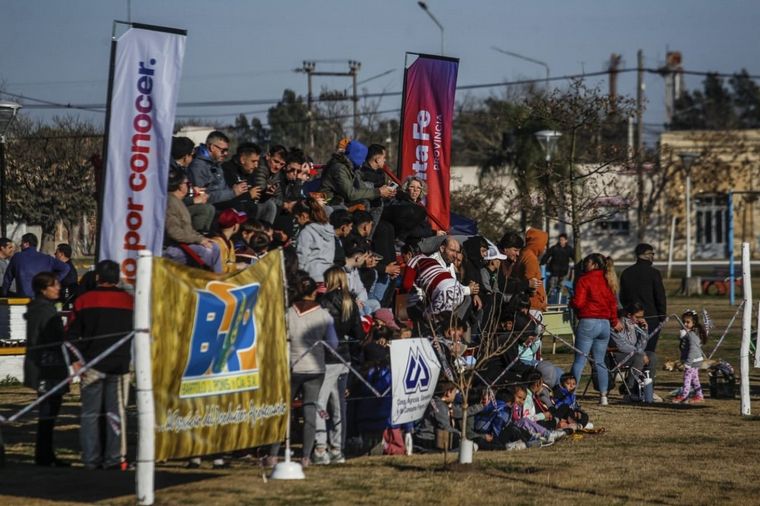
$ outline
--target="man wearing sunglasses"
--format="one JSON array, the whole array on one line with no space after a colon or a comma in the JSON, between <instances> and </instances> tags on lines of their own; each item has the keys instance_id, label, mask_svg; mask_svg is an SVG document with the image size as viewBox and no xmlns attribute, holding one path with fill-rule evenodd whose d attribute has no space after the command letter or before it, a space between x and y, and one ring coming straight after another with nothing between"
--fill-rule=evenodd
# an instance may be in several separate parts
<instances>
[{"instance_id":1,"label":"man wearing sunglasses","mask_svg":"<svg viewBox=\"0 0 760 506\"><path fill-rule=\"evenodd\" d=\"M201 144L196 150L196 156L187 169L194 186L205 188L209 203L216 204L228 201L248 191L248 184L245 180L230 186L226 182L221 164L229 156L229 138L223 133L219 131L212 131L207 137L205 144Z\"/></svg>"}]
</instances>

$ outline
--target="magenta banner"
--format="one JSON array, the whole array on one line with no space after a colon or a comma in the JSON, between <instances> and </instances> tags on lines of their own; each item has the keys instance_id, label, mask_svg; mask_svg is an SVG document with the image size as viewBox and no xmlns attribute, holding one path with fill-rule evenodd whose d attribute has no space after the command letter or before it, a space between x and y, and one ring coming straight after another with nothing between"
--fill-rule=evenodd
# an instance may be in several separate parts
<instances>
[{"instance_id":1,"label":"magenta banner","mask_svg":"<svg viewBox=\"0 0 760 506\"><path fill-rule=\"evenodd\" d=\"M458 59L406 53L417 58L405 70L401 129L400 162L402 180L410 176L415 176L427 182L428 191L424 203L435 229L448 230L450 222L450 158L455 94L458 66Z\"/></svg>"}]
</instances>

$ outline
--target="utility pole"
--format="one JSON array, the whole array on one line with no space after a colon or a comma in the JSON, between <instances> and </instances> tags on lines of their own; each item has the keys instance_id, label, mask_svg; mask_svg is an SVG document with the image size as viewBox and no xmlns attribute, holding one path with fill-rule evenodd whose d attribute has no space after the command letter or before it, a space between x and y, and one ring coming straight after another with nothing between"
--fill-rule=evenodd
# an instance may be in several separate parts
<instances>
[{"instance_id":1,"label":"utility pole","mask_svg":"<svg viewBox=\"0 0 760 506\"><path fill-rule=\"evenodd\" d=\"M358 107L357 80L357 73L361 67L361 63L357 61L351 60L349 62L350 74L352 78L352 87L353 91L352 95L353 109L353 138L356 139L358 134L358 126L359 122Z\"/></svg>"},{"instance_id":2,"label":"utility pole","mask_svg":"<svg viewBox=\"0 0 760 506\"><path fill-rule=\"evenodd\" d=\"M305 72L307 76L308 96L307 94L308 116L308 137L311 151L313 152L315 145L315 140L313 122L313 100L312 77L316 66L316 62L310 61L303 61L301 72Z\"/></svg>"},{"instance_id":3,"label":"utility pole","mask_svg":"<svg viewBox=\"0 0 760 506\"><path fill-rule=\"evenodd\" d=\"M616 111L617 87L618 69L622 59L622 55L613 52L610 57L608 68L609 78L609 96L611 112L613 115Z\"/></svg>"},{"instance_id":4,"label":"utility pole","mask_svg":"<svg viewBox=\"0 0 760 506\"><path fill-rule=\"evenodd\" d=\"M312 79L315 76L352 77L353 90L351 99L353 102L353 135L355 139L358 132L359 115L358 110L357 76L361 66L361 62L353 60L348 60L349 72L334 72L316 71L316 61L304 61L302 67L294 70L296 72L301 72L307 74L308 95L307 100L309 112L309 139L312 150L315 144L315 138L313 120L313 106L314 100L313 96Z\"/></svg>"},{"instance_id":5,"label":"utility pole","mask_svg":"<svg viewBox=\"0 0 760 506\"><path fill-rule=\"evenodd\" d=\"M636 145L636 167L638 188L637 189L637 234L639 241L644 241L644 176L643 171L644 153L643 130L644 94L644 58L642 49L637 51L637 82L636 105L637 130Z\"/></svg>"}]
</instances>

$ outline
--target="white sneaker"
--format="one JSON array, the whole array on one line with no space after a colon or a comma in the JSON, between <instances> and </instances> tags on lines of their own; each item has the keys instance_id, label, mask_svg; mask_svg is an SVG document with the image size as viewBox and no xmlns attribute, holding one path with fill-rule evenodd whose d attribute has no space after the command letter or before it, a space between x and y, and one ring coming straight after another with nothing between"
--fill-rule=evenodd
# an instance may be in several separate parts
<instances>
[{"instance_id":1,"label":"white sneaker","mask_svg":"<svg viewBox=\"0 0 760 506\"><path fill-rule=\"evenodd\" d=\"M607 406L608 404L608 400L607 396L602 395L600 398L599 404L602 406Z\"/></svg>"},{"instance_id":2,"label":"white sneaker","mask_svg":"<svg viewBox=\"0 0 760 506\"><path fill-rule=\"evenodd\" d=\"M589 422L583 427L588 430L593 430L594 426L593 423Z\"/></svg>"},{"instance_id":3,"label":"white sneaker","mask_svg":"<svg viewBox=\"0 0 760 506\"><path fill-rule=\"evenodd\" d=\"M330 464L331 460L330 456L326 450L322 449L323 450L315 450L312 457L311 462L316 465L325 465Z\"/></svg>"},{"instance_id":4,"label":"white sneaker","mask_svg":"<svg viewBox=\"0 0 760 506\"><path fill-rule=\"evenodd\" d=\"M527 447L526 443L521 440L517 440L519 441L512 442L507 444L505 448L506 451L514 451L527 449Z\"/></svg>"},{"instance_id":5,"label":"white sneaker","mask_svg":"<svg viewBox=\"0 0 760 506\"><path fill-rule=\"evenodd\" d=\"M550 433L550 437L555 441L564 437L568 434L562 430L555 430Z\"/></svg>"}]
</instances>

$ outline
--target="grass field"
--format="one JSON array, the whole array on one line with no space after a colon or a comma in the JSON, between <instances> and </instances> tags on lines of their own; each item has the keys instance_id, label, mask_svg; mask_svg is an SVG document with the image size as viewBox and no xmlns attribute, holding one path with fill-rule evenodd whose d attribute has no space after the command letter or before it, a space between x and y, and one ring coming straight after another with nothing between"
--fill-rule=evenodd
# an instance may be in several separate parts
<instances>
[{"instance_id":1,"label":"grass field","mask_svg":"<svg viewBox=\"0 0 760 506\"><path fill-rule=\"evenodd\" d=\"M568 437L551 447L515 452L477 452L472 466L458 466L452 454L445 465L443 454L406 457L366 457L350 460L345 465L307 468L305 482L265 482L261 468L251 461L235 460L229 470L213 471L208 462L199 470L186 470L180 462L156 466L156 504L382 504L431 503L455 504L556 503L611 504L634 503L669 504L753 504L760 495L760 486L753 482L760 467L760 418L740 416L739 400L707 399L704 404L689 406L658 404L647 407L623 404L618 393L612 393L610 406L600 407L591 396L584 403L596 427L605 427L605 434ZM62 470L33 467L32 460L35 421L32 416L3 430L8 452L8 465L0 471L0 504L134 504L134 472L86 472L80 466ZM706 305L717 324L707 348L709 352L735 310L719 298L669 298L671 313ZM60 425L61 457L77 460L77 397L69 394ZM28 390L10 387L0 390L0 410L5 416L34 398ZM726 359L738 370L741 317L737 321L717 356ZM677 358L677 324L669 323L658 348L661 361ZM658 371L656 392L664 397L681 383L681 373ZM755 411L760 412L760 375L753 371L751 384ZM573 359L566 347L550 358L565 369ZM702 384L707 386L707 374L701 373Z\"/></svg>"}]
</instances>

